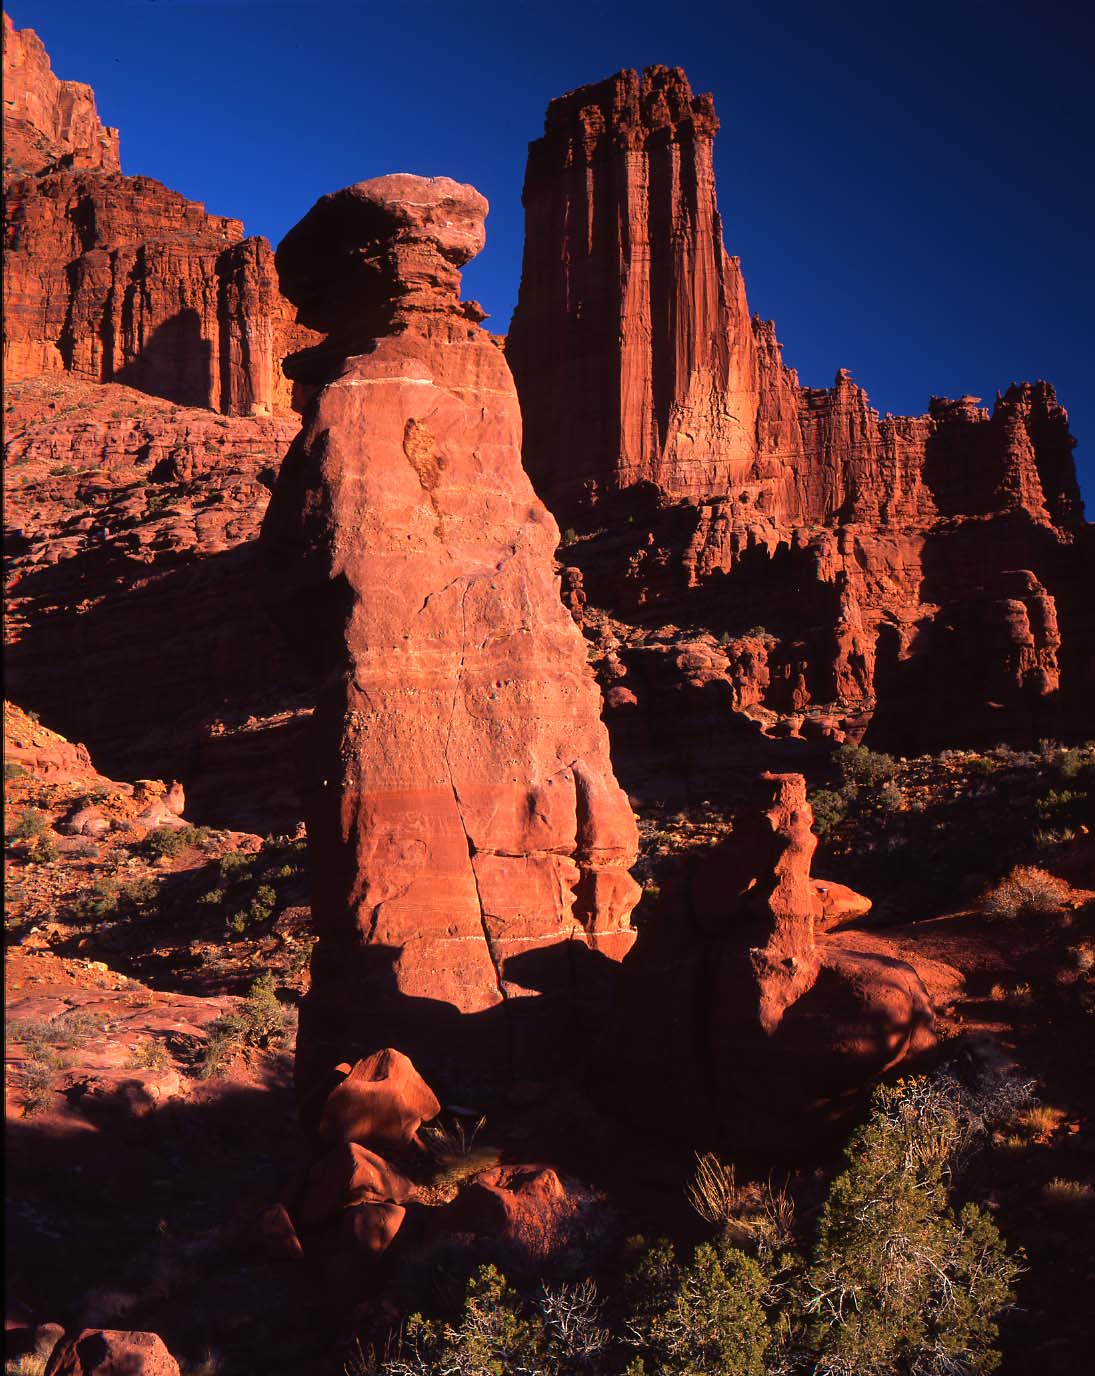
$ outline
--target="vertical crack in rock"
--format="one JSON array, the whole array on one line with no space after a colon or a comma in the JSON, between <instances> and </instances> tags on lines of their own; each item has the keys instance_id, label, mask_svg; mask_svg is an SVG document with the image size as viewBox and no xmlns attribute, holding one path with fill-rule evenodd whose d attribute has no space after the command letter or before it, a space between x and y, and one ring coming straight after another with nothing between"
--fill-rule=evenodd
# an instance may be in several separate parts
<instances>
[{"instance_id":1,"label":"vertical crack in rock","mask_svg":"<svg viewBox=\"0 0 1095 1376\"><path fill-rule=\"evenodd\" d=\"M494 969L496 986L500 1000L505 1001L507 997L503 984L501 963L497 955L489 929L478 875L475 863L476 848L467 828L463 807L453 774L449 752L454 721L460 697L463 678L467 643L466 599L475 579L468 577L465 583L460 602L461 632L461 650L445 741L444 756L454 803L466 844L470 871L475 891L480 923L488 956Z\"/></svg>"}]
</instances>

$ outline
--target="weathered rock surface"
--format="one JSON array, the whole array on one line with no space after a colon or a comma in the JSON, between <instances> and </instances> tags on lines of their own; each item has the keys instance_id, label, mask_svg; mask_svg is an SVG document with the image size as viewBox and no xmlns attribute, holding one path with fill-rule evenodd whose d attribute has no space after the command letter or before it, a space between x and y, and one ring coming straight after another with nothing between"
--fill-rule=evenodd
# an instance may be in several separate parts
<instances>
[{"instance_id":1,"label":"weathered rock surface","mask_svg":"<svg viewBox=\"0 0 1095 1376\"><path fill-rule=\"evenodd\" d=\"M598 696L577 630L561 603L551 558L559 534L520 466L520 413L504 355L478 324L480 309L458 300L459 268L482 244L486 203L472 187L396 174L326 196L283 241L277 259L283 290L299 304L302 322L329 332L327 343L289 362L289 371L316 392L276 483L261 540L282 621L298 651L328 672L302 780L315 880L313 910L319 939L297 1047L302 1090L337 1064L391 1044L410 1054L432 1082L472 1088L478 1074L496 1083L536 1054L559 1054L539 1020L576 1030L568 997L630 948L628 916L639 891L627 872L636 852L635 818L612 773Z\"/></svg>"},{"instance_id":2,"label":"weathered rock surface","mask_svg":"<svg viewBox=\"0 0 1095 1376\"><path fill-rule=\"evenodd\" d=\"M330 1144L355 1142L399 1149L420 1145L418 1131L422 1123L432 1120L441 1112L441 1104L408 1057L389 1047L377 1053L356 1063L325 1099L318 1128L319 1140Z\"/></svg>"},{"instance_id":3,"label":"weathered rock surface","mask_svg":"<svg viewBox=\"0 0 1095 1376\"><path fill-rule=\"evenodd\" d=\"M3 16L3 82L4 98L3 133L5 172L12 167L35 173L54 167L89 168L115 173L120 170L118 130L101 125L91 87L79 82L59 80L53 73L45 47L33 29L17 30L6 12Z\"/></svg>"},{"instance_id":4,"label":"weathered rock surface","mask_svg":"<svg viewBox=\"0 0 1095 1376\"><path fill-rule=\"evenodd\" d=\"M521 291L507 344L525 419L524 461L539 491L562 523L580 527L567 552L583 591L577 614L589 632L601 629L597 613L608 614L616 639L655 625L702 626L729 643L717 680L733 687L734 709L765 731L805 711L828 720L825 736L871 729L888 743L908 749L1011 734L1051 734L1078 722L1092 690L1092 628L1082 603L1095 566L1076 481L1067 416L1048 382L1013 384L988 412L972 397L933 399L925 416L881 418L844 368L830 390L803 387L784 362L773 324L749 316L739 262L725 253L710 161L717 124L710 96L693 94L682 71L655 66L641 76L627 71L550 103L543 138L531 144L525 185L526 243ZM602 679L611 703L654 723L663 715L640 691L640 674L618 685L608 664ZM1028 571L1036 614L982 609L1010 596L1000 588L1015 569ZM973 681L960 680L944 627L961 621L968 657L982 667ZM749 642L753 627L764 627L772 639L760 655ZM691 724L681 713L665 726L674 738ZM707 754L723 765L727 754L710 744ZM966 699L950 708L956 686Z\"/></svg>"},{"instance_id":5,"label":"weathered rock surface","mask_svg":"<svg viewBox=\"0 0 1095 1376\"><path fill-rule=\"evenodd\" d=\"M291 760L294 728L309 714L314 695L309 679L293 664L259 597L255 543L277 462L299 427L296 418L224 417L196 408L179 408L116 384L102 386L57 374L8 386L5 422L6 664L11 693L40 713L43 722L88 745L103 772L119 779L167 773L182 781L195 821L265 833L292 832L300 816Z\"/></svg>"},{"instance_id":6,"label":"weathered rock surface","mask_svg":"<svg viewBox=\"0 0 1095 1376\"><path fill-rule=\"evenodd\" d=\"M292 388L279 367L285 354L310 344L315 337L295 323L292 310L277 289L272 250L264 238L244 239L240 221L212 214L150 178L121 175L117 131L101 128L90 87L54 78L42 44L32 30L16 31L4 16L5 162L4 374L8 381L63 370L99 382L117 381L185 405L210 407L230 414L267 415L289 406Z\"/></svg>"},{"instance_id":7,"label":"weathered rock surface","mask_svg":"<svg viewBox=\"0 0 1095 1376\"><path fill-rule=\"evenodd\" d=\"M98 1329L85 1329L75 1336L61 1340L51 1355L45 1369L47 1376L179 1376L180 1367L156 1333Z\"/></svg>"},{"instance_id":8,"label":"weathered rock surface","mask_svg":"<svg viewBox=\"0 0 1095 1376\"><path fill-rule=\"evenodd\" d=\"M932 1004L914 967L890 952L880 937L865 944L825 932L823 900L809 871L816 840L802 776L767 774L758 782L753 809L738 821L730 837L701 858L693 869L689 911L684 920L664 920L644 927L633 953L624 962L619 1003L606 1045L606 1091L624 1112L671 1135L702 1136L741 1146L788 1151L810 1134L810 1114L829 1110L893 1065L934 1045Z\"/></svg>"}]
</instances>

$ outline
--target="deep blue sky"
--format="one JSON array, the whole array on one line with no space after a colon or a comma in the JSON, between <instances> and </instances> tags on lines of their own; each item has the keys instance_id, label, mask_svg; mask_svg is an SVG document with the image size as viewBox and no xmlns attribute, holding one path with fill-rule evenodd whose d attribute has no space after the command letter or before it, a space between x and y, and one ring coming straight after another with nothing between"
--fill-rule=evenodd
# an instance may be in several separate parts
<instances>
[{"instance_id":1,"label":"deep blue sky","mask_svg":"<svg viewBox=\"0 0 1095 1376\"><path fill-rule=\"evenodd\" d=\"M120 127L123 170L152 176L276 241L322 193L391 170L447 175L475 184L491 201L487 250L465 273L466 294L480 299L503 333L517 293L523 232L520 196L527 142L539 134L549 98L626 66L682 65L697 90L713 90L723 127L714 147L728 250L741 256L752 309L776 320L786 359L809 385L829 385L837 366L848 366L881 411L919 414L932 394L992 396L1013 379L1048 377L1071 413L1089 514L1095 514L1095 347L1095 180L1093 173L1095 12L1089 3L921 3L659 3L403 3L243 0L9 0L14 23L39 31L59 75L92 83L104 121Z\"/></svg>"}]
</instances>

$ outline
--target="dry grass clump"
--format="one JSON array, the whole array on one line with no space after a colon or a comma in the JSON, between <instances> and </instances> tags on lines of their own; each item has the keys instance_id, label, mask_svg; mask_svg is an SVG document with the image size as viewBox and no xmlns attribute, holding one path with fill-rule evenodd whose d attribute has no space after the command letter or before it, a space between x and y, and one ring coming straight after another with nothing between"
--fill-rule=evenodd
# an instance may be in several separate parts
<instances>
[{"instance_id":1,"label":"dry grass clump","mask_svg":"<svg viewBox=\"0 0 1095 1376\"><path fill-rule=\"evenodd\" d=\"M696 1168L686 1190L686 1196L693 1209L706 1221L718 1227L728 1244L763 1256L789 1241L793 1236L795 1209L794 1202L786 1187L756 1184L737 1186L734 1165L724 1163L712 1152L696 1155Z\"/></svg>"},{"instance_id":2,"label":"dry grass clump","mask_svg":"<svg viewBox=\"0 0 1095 1376\"><path fill-rule=\"evenodd\" d=\"M1013 920L1028 916L1052 916L1060 913L1071 892L1068 884L1042 869L1030 866L1016 866L1010 873L983 895L980 904L982 913L992 920Z\"/></svg>"},{"instance_id":3,"label":"dry grass clump","mask_svg":"<svg viewBox=\"0 0 1095 1376\"><path fill-rule=\"evenodd\" d=\"M434 1162L435 1172L425 1191L429 1199L446 1202L455 1197L461 1182L500 1163L501 1157L498 1149L476 1142L487 1121L482 1116L471 1126L458 1117L454 1117L450 1125L439 1121L423 1126L420 1135Z\"/></svg>"},{"instance_id":4,"label":"dry grass clump","mask_svg":"<svg viewBox=\"0 0 1095 1376\"><path fill-rule=\"evenodd\" d=\"M1085 1181L1072 1180L1059 1177L1055 1177L1044 1185L1042 1191L1043 1200L1048 1204L1055 1207L1091 1206L1095 1201L1095 1186Z\"/></svg>"},{"instance_id":5,"label":"dry grass clump","mask_svg":"<svg viewBox=\"0 0 1095 1376\"><path fill-rule=\"evenodd\" d=\"M1049 1140L1060 1128L1065 1121L1066 1115L1064 1111L1049 1105L1040 1104L1032 1107L1019 1114L1015 1124L1030 1139L1043 1142Z\"/></svg>"}]
</instances>

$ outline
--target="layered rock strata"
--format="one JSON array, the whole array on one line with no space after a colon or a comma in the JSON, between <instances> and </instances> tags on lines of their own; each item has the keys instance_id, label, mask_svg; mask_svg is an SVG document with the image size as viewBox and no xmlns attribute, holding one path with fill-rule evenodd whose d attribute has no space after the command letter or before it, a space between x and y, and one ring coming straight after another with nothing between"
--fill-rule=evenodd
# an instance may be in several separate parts
<instances>
[{"instance_id":1,"label":"layered rock strata","mask_svg":"<svg viewBox=\"0 0 1095 1376\"><path fill-rule=\"evenodd\" d=\"M471 1092L558 1052L575 1028L569 994L590 992L598 974L632 945L628 916L639 891L627 871L636 854L635 818L613 775L584 644L560 600L552 559L559 532L520 467L521 422L515 390L501 349L478 324L483 312L459 299L459 267L483 247L486 203L471 187L396 174L325 196L283 242L277 257L282 289L328 341L287 365L300 384L314 390L302 430L282 465L261 539L279 615L297 651L326 671L303 782L314 877L313 911L319 939L298 1042L298 1070L304 1095L336 1064L391 1044L409 1053L434 1081Z\"/></svg>"},{"instance_id":2,"label":"layered rock strata","mask_svg":"<svg viewBox=\"0 0 1095 1376\"><path fill-rule=\"evenodd\" d=\"M66 736L86 742L104 772L122 778L157 776L166 771L184 782L194 822L267 834L292 833L300 819L291 738L315 701L313 679L291 659L260 598L256 540L278 463L300 426L296 417L224 417L199 408L181 408L116 384L97 385L62 373L11 384L5 391L5 663L10 691Z\"/></svg>"},{"instance_id":3,"label":"layered rock strata","mask_svg":"<svg viewBox=\"0 0 1095 1376\"><path fill-rule=\"evenodd\" d=\"M750 319L739 262L724 251L710 151L718 124L710 96L693 94L682 71L654 66L643 74L627 71L551 102L542 139L531 144L525 185L526 243L521 290L507 345L525 416L525 463L539 491L563 524L576 524L567 556L581 580L587 630L599 612L617 620L609 639L666 623L710 631L730 649L718 680L745 692L761 729L809 710L859 733L880 705L891 743L905 747L979 735L1044 734L1074 718L1093 687L1080 589L1095 567L1076 480L1067 417L1048 382L1012 385L988 412L973 397L934 399L923 417L880 417L845 369L828 390L803 387L784 361L772 322ZM979 699L968 693L950 710L954 665L942 627L958 618L970 629L969 658L992 660ZM983 627L977 608L1006 598L1017 569L1040 604L1039 631L1006 613ZM759 622L774 640L751 683L743 685L741 643ZM892 731L916 687L936 705L913 734ZM634 689L607 674L606 691Z\"/></svg>"},{"instance_id":4,"label":"layered rock strata","mask_svg":"<svg viewBox=\"0 0 1095 1376\"><path fill-rule=\"evenodd\" d=\"M803 776L764 774L731 836L693 864L683 914L644 925L638 943L623 965L620 996L605 1051L607 1092L628 1115L692 1142L703 1140L794 1154L831 1113L878 1074L934 1045L932 1001L917 973L879 938L827 929L870 904L850 891L810 879L811 860L816 844ZM668 1086L673 1085L672 1113L666 1112Z\"/></svg>"},{"instance_id":5,"label":"layered rock strata","mask_svg":"<svg viewBox=\"0 0 1095 1376\"><path fill-rule=\"evenodd\" d=\"M283 356L314 341L295 324L291 308L278 292L272 251L265 238L244 239L240 221L213 214L149 178L121 175L117 131L100 127L90 87L55 79L39 38L30 30L16 32L5 15L5 87L4 372L8 381L63 370L97 382L118 381L181 404L209 407L230 414L268 414L290 405L291 387L279 368Z\"/></svg>"}]
</instances>

